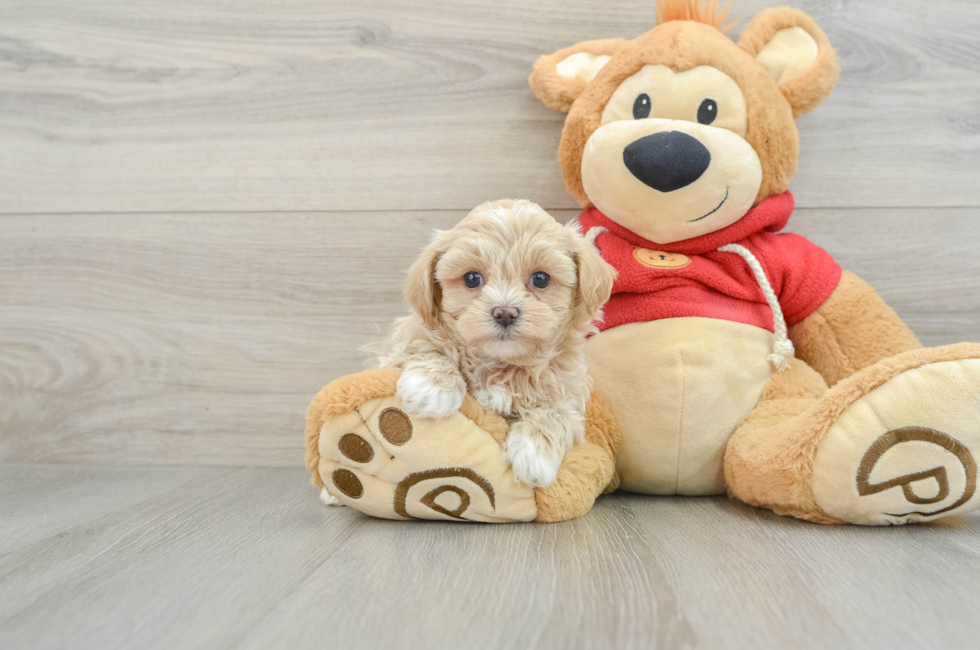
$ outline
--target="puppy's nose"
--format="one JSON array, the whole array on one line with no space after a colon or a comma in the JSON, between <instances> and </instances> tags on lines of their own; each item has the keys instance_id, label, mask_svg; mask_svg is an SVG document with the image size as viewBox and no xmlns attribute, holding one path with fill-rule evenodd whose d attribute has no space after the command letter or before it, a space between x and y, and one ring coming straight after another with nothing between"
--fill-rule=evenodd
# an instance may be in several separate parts
<instances>
[{"instance_id":1,"label":"puppy's nose","mask_svg":"<svg viewBox=\"0 0 980 650\"><path fill-rule=\"evenodd\" d=\"M493 317L498 324L505 328L510 326L519 317L519 311L517 308L509 306L497 306L493 308L492 313Z\"/></svg>"},{"instance_id":2,"label":"puppy's nose","mask_svg":"<svg viewBox=\"0 0 980 650\"><path fill-rule=\"evenodd\" d=\"M626 147L623 154L624 164L638 180L660 192L670 192L688 186L700 178L711 162L711 155L707 148L696 138L678 131L668 131L645 136L633 142Z\"/></svg>"}]
</instances>

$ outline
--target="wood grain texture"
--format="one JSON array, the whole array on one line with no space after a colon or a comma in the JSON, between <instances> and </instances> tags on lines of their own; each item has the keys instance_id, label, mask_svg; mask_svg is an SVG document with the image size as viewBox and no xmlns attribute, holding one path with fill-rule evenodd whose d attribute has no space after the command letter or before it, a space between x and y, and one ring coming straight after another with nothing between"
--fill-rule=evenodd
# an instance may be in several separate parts
<instances>
[{"instance_id":1,"label":"wood grain texture","mask_svg":"<svg viewBox=\"0 0 980 650\"><path fill-rule=\"evenodd\" d=\"M359 347L380 338L391 319L407 312L400 294L405 272L434 229L452 226L463 213L443 212L206 215L111 215L7 216L0 219L0 301L0 460L29 462L164 463L293 466L302 464L305 407L316 391L332 379L363 368ZM980 224L980 209L800 210L792 227L832 252L841 263L869 281L929 345L976 339L980 320L980 257L975 253ZM570 219L576 213L561 211L557 218Z\"/></svg>"},{"instance_id":2,"label":"wood grain texture","mask_svg":"<svg viewBox=\"0 0 980 650\"><path fill-rule=\"evenodd\" d=\"M653 26L653 0L429 0L373 0L353 3L342 0L171 0L75 2L71 0L33 0L0 4L0 212L57 212L467 209L488 198L523 195L552 208L573 208L555 161L563 115L545 109L532 95L525 80L536 57L585 39L639 35ZM803 151L794 187L803 207L979 206L976 172L980 166L980 50L975 46L980 20L975 0L867 0L860 2L788 1L812 14L840 50L844 77L826 105L800 120ZM748 19L772 0L737 0L735 13Z\"/></svg>"},{"instance_id":3,"label":"wood grain texture","mask_svg":"<svg viewBox=\"0 0 980 650\"><path fill-rule=\"evenodd\" d=\"M602 498L586 518L560 524L487 525L392 522L368 518L347 509L322 507L302 470L284 469L67 468L0 465L0 484L49 484L48 494L2 520L7 526L48 515L53 524L28 544L10 548L0 541L0 647L33 649L200 648L605 648L965 648L974 646L980 623L974 614L980 570L980 514L932 525L886 529L820 526L782 517L720 498L661 498L619 494ZM141 496L126 504L78 496L108 487ZM146 493L146 482L170 489Z\"/></svg>"},{"instance_id":4,"label":"wood grain texture","mask_svg":"<svg viewBox=\"0 0 980 650\"><path fill-rule=\"evenodd\" d=\"M0 470L0 555L4 554L57 535L72 527L83 528L93 519L163 495L203 476L214 476L215 470L207 468L173 467L162 472L130 467L109 468L93 466L69 465L49 468L1 465Z\"/></svg>"},{"instance_id":5,"label":"wood grain texture","mask_svg":"<svg viewBox=\"0 0 980 650\"><path fill-rule=\"evenodd\" d=\"M405 310L400 291L405 271L435 228L447 228L483 199L522 195L549 207L564 221L577 214L555 160L563 116L538 104L525 81L535 58L583 39L639 35L653 25L653 0L140 0L9 0L0 4L0 460L57 465L0 464L0 648L208 648L458 648L965 648L977 645L980 514L895 530L815 526L721 499L605 496L586 518L561 524L493 526L387 522L320 505L302 465L305 404L324 383L361 368L359 349ZM841 52L843 81L823 107L799 120L803 152L793 187L799 208L792 225L874 285L929 345L977 339L980 320L980 48L980 11L974 0L788 0L815 17ZM773 0L735 0L735 12L748 18Z\"/></svg>"}]
</instances>

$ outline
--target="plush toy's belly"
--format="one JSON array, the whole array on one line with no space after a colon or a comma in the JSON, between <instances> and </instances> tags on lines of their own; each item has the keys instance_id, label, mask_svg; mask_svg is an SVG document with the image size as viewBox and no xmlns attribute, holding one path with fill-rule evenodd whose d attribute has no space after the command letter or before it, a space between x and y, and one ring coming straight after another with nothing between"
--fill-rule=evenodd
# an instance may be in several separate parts
<instances>
[{"instance_id":1,"label":"plush toy's belly","mask_svg":"<svg viewBox=\"0 0 980 650\"><path fill-rule=\"evenodd\" d=\"M651 494L709 495L725 493L723 459L726 443L741 420L755 407L772 369L766 357L771 353L772 333L750 325L705 318L676 318L617 326L589 339L588 347L590 370L596 385L610 401L624 436L617 456L617 469L621 480L620 489Z\"/></svg>"}]
</instances>

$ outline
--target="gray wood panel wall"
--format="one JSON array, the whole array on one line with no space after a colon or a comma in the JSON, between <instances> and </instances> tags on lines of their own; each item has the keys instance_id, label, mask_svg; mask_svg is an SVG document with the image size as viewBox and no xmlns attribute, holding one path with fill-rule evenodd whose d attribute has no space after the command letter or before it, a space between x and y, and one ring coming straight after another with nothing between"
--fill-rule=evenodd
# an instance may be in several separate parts
<instances>
[{"instance_id":1,"label":"gray wood panel wall","mask_svg":"<svg viewBox=\"0 0 980 650\"><path fill-rule=\"evenodd\" d=\"M555 160L563 116L537 103L525 81L535 57L589 38L639 35L653 25L653 0L371 0L195 1L27 0L0 2L0 462L159 463L300 466L305 405L322 384L362 366L358 349L405 309L400 293L404 272L434 227L449 227L479 201L507 196L534 199L564 220L577 214ZM841 53L843 80L824 106L799 120L803 152L792 188L799 208L792 224L874 285L929 345L980 339L980 13L974 0L800 1L787 2L814 15ZM735 12L747 19L772 1L736 0Z\"/></svg>"}]
</instances>

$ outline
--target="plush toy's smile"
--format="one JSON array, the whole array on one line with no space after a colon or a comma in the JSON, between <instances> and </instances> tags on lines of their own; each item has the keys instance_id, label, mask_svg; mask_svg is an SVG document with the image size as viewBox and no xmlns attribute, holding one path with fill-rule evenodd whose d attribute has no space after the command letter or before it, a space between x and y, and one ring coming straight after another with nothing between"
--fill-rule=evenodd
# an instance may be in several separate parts
<instances>
[{"instance_id":1,"label":"plush toy's smile","mask_svg":"<svg viewBox=\"0 0 980 650\"><path fill-rule=\"evenodd\" d=\"M725 227L740 219L753 206L762 178L760 159L750 144L738 134L728 129L682 120L645 118L634 120L615 120L601 126L591 135L584 147L581 168L583 186L593 205L613 221L652 242L667 244L695 238Z\"/></svg>"},{"instance_id":2,"label":"plush toy's smile","mask_svg":"<svg viewBox=\"0 0 980 650\"><path fill-rule=\"evenodd\" d=\"M763 180L762 162L752 143L748 142L748 106L741 88L734 78L714 67L704 65L678 70L668 64L645 64L621 81L601 109L599 125L592 130L582 150L579 166L580 185L590 203L613 221L652 242L668 244L695 238L723 228L739 220L756 202Z\"/></svg>"},{"instance_id":3,"label":"plush toy's smile","mask_svg":"<svg viewBox=\"0 0 980 650\"><path fill-rule=\"evenodd\" d=\"M706 214L698 218L689 221L689 223L697 222L707 218L718 211L725 203L728 199L729 195L729 188L726 186L725 195L722 200L718 205L718 206Z\"/></svg>"}]
</instances>

